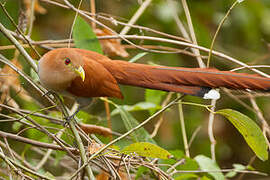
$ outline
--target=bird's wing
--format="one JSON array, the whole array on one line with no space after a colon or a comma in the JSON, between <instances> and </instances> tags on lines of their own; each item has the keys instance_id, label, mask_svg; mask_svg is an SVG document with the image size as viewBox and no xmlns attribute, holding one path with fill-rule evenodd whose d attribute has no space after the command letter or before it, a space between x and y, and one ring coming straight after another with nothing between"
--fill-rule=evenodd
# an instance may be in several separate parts
<instances>
[{"instance_id":1,"label":"bird's wing","mask_svg":"<svg viewBox=\"0 0 270 180\"><path fill-rule=\"evenodd\" d=\"M110 97L123 98L123 96L121 92L117 82L115 79L107 69L101 64L87 57L84 57L84 64L83 68L85 72L85 79L83 82L80 77L75 78L72 82L70 87L66 90L70 93L76 96L91 97Z\"/></svg>"}]
</instances>

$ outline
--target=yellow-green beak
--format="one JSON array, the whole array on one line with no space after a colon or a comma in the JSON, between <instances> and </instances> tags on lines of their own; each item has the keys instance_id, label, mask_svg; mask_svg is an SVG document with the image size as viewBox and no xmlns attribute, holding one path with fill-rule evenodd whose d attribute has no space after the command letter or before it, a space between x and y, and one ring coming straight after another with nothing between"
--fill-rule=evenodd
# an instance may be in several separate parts
<instances>
[{"instance_id":1,"label":"yellow-green beak","mask_svg":"<svg viewBox=\"0 0 270 180\"><path fill-rule=\"evenodd\" d=\"M85 79L85 73L84 69L80 66L79 68L75 68L75 73L79 75L81 78L83 82Z\"/></svg>"}]
</instances>

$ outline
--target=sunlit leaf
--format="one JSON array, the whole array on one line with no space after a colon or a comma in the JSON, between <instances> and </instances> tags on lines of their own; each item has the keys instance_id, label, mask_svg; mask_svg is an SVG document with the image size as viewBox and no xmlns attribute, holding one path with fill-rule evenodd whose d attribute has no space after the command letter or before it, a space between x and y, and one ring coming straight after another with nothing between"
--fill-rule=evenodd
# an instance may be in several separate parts
<instances>
[{"instance_id":1,"label":"sunlit leaf","mask_svg":"<svg viewBox=\"0 0 270 180\"><path fill-rule=\"evenodd\" d=\"M149 110L157 110L161 108L161 107L154 104L155 103L147 102L139 102L139 103L132 105L125 105L121 106L123 109L129 112L134 111ZM112 117L113 116L120 113L119 109L114 109L111 113Z\"/></svg>"},{"instance_id":2,"label":"sunlit leaf","mask_svg":"<svg viewBox=\"0 0 270 180\"><path fill-rule=\"evenodd\" d=\"M32 67L30 70L30 75L33 81L37 83L38 81L39 83L39 78L37 72L36 73Z\"/></svg>"},{"instance_id":3,"label":"sunlit leaf","mask_svg":"<svg viewBox=\"0 0 270 180\"><path fill-rule=\"evenodd\" d=\"M147 52L144 52L140 53L135 56L128 61L134 63L135 62L147 54L149 54Z\"/></svg>"},{"instance_id":4,"label":"sunlit leaf","mask_svg":"<svg viewBox=\"0 0 270 180\"><path fill-rule=\"evenodd\" d=\"M260 129L256 123L247 116L237 111L230 109L223 109L216 112L216 113L220 114L226 117L237 129L242 135L250 147L260 159L264 161L268 159L268 154L267 150L268 148L266 140L262 133L261 129Z\"/></svg>"},{"instance_id":5,"label":"sunlit leaf","mask_svg":"<svg viewBox=\"0 0 270 180\"><path fill-rule=\"evenodd\" d=\"M225 177L228 178L232 178L236 176L237 174L237 172L233 170L229 171L231 172L226 173Z\"/></svg>"},{"instance_id":6,"label":"sunlit leaf","mask_svg":"<svg viewBox=\"0 0 270 180\"><path fill-rule=\"evenodd\" d=\"M18 122L14 122L12 125L12 130L16 131L15 132L20 130L23 125L23 124Z\"/></svg>"},{"instance_id":7,"label":"sunlit leaf","mask_svg":"<svg viewBox=\"0 0 270 180\"><path fill-rule=\"evenodd\" d=\"M131 154L135 153L137 155L141 156L154 158L167 159L173 156L166 150L154 144L146 142L139 142L130 145L124 148L124 149L120 151L125 154Z\"/></svg>"},{"instance_id":8,"label":"sunlit leaf","mask_svg":"<svg viewBox=\"0 0 270 180\"><path fill-rule=\"evenodd\" d=\"M206 176L202 176L204 177L200 178L200 180L213 180L211 179Z\"/></svg>"},{"instance_id":9,"label":"sunlit leaf","mask_svg":"<svg viewBox=\"0 0 270 180\"><path fill-rule=\"evenodd\" d=\"M234 169L226 174L225 176L228 178L231 178L233 177L238 173L234 170L245 170L246 168L247 167L241 164L233 164Z\"/></svg>"},{"instance_id":10,"label":"sunlit leaf","mask_svg":"<svg viewBox=\"0 0 270 180\"><path fill-rule=\"evenodd\" d=\"M45 176L49 179L53 179L51 180L56 179L55 176L48 171L47 170L45 174L44 172L44 176Z\"/></svg>"},{"instance_id":11,"label":"sunlit leaf","mask_svg":"<svg viewBox=\"0 0 270 180\"><path fill-rule=\"evenodd\" d=\"M240 3L241 3L245 0L237 0L239 4Z\"/></svg>"},{"instance_id":12,"label":"sunlit leaf","mask_svg":"<svg viewBox=\"0 0 270 180\"><path fill-rule=\"evenodd\" d=\"M166 93L165 91L154 90L150 89L146 89L145 92L145 101L148 102L153 103L157 105L160 105L162 98ZM155 109L149 109L150 114L153 114L155 111Z\"/></svg>"},{"instance_id":13,"label":"sunlit leaf","mask_svg":"<svg viewBox=\"0 0 270 180\"><path fill-rule=\"evenodd\" d=\"M73 31L73 37L75 44L76 47L79 48L93 51L97 52L101 54L103 53L102 50L101 46L97 38L90 25L79 16L78 16L75 23Z\"/></svg>"},{"instance_id":14,"label":"sunlit leaf","mask_svg":"<svg viewBox=\"0 0 270 180\"><path fill-rule=\"evenodd\" d=\"M198 175L190 173L186 174L187 173L182 173L181 175L176 177L176 178L173 179L176 180L197 180L198 179Z\"/></svg>"},{"instance_id":15,"label":"sunlit leaf","mask_svg":"<svg viewBox=\"0 0 270 180\"><path fill-rule=\"evenodd\" d=\"M224 175L220 172L217 172L221 170L220 169L218 165L217 166L216 162L209 158L203 155L199 155L194 158L197 162L199 165L201 170L206 171L210 171L207 173L213 177L213 178L217 180L221 180L225 179ZM216 172L210 172L212 171L218 171Z\"/></svg>"}]
</instances>

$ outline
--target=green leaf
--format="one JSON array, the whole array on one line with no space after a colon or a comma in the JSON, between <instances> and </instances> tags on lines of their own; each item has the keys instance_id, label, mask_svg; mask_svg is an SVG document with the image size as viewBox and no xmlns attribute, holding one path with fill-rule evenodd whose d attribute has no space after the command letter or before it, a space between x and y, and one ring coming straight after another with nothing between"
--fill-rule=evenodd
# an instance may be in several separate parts
<instances>
[{"instance_id":1,"label":"green leaf","mask_svg":"<svg viewBox=\"0 0 270 180\"><path fill-rule=\"evenodd\" d=\"M268 154L267 150L268 148L266 140L261 130L256 123L247 116L237 111L230 109L225 109L215 112L222 115L226 117L237 129L242 135L252 150L253 150L257 157L264 161L268 159Z\"/></svg>"},{"instance_id":2,"label":"green leaf","mask_svg":"<svg viewBox=\"0 0 270 180\"><path fill-rule=\"evenodd\" d=\"M217 166L216 162L209 158L203 155L199 155L194 158L197 162L199 165L201 170L206 171L220 171L220 169L218 165ZM221 180L225 179L224 175L220 172L209 172L207 173L213 177L213 178L217 180Z\"/></svg>"},{"instance_id":3,"label":"green leaf","mask_svg":"<svg viewBox=\"0 0 270 180\"><path fill-rule=\"evenodd\" d=\"M153 104L159 105L162 99L162 97L167 93L164 91L154 90L150 89L146 89L145 94L145 101L148 102L155 103Z\"/></svg>"},{"instance_id":4,"label":"green leaf","mask_svg":"<svg viewBox=\"0 0 270 180\"><path fill-rule=\"evenodd\" d=\"M154 90L150 89L146 89L145 92L145 100L146 102L150 102L156 104L156 105L160 105L162 98L166 93L165 91ZM155 111L155 109L151 109L149 110L150 114L153 114Z\"/></svg>"},{"instance_id":5,"label":"green leaf","mask_svg":"<svg viewBox=\"0 0 270 180\"><path fill-rule=\"evenodd\" d=\"M144 53L140 53L135 56L128 61L134 63L135 62L147 54L149 53L146 52L142 52Z\"/></svg>"},{"instance_id":6,"label":"green leaf","mask_svg":"<svg viewBox=\"0 0 270 180\"><path fill-rule=\"evenodd\" d=\"M118 110L120 114L125 126L127 130L130 130L138 126L139 124L139 122L128 112L121 106L120 106L113 102L109 100L102 98L100 98L106 101L115 106ZM134 142L149 142L155 144L157 143L152 139L147 131L142 127L131 133L132 138L136 141Z\"/></svg>"},{"instance_id":7,"label":"green leaf","mask_svg":"<svg viewBox=\"0 0 270 180\"><path fill-rule=\"evenodd\" d=\"M228 178L232 178L236 176L237 174L237 172L233 170L231 171L227 173L226 173L225 177Z\"/></svg>"},{"instance_id":8,"label":"green leaf","mask_svg":"<svg viewBox=\"0 0 270 180\"><path fill-rule=\"evenodd\" d=\"M206 176L202 176L204 177L200 178L200 180L212 180Z\"/></svg>"},{"instance_id":9,"label":"green leaf","mask_svg":"<svg viewBox=\"0 0 270 180\"><path fill-rule=\"evenodd\" d=\"M245 0L237 0L239 4L240 3L241 3Z\"/></svg>"},{"instance_id":10,"label":"green leaf","mask_svg":"<svg viewBox=\"0 0 270 180\"><path fill-rule=\"evenodd\" d=\"M52 180L56 179L54 175L47 171L46 172L45 174L44 172L44 176L45 176L49 179L54 179Z\"/></svg>"},{"instance_id":11,"label":"green leaf","mask_svg":"<svg viewBox=\"0 0 270 180\"><path fill-rule=\"evenodd\" d=\"M124 149L120 151L125 154L130 154L135 153L140 156L155 158L163 159L167 159L173 156L166 150L154 144L146 142L137 142L139 143L134 143L124 148Z\"/></svg>"},{"instance_id":12,"label":"green leaf","mask_svg":"<svg viewBox=\"0 0 270 180\"><path fill-rule=\"evenodd\" d=\"M226 174L225 176L228 178L231 178L233 177L238 173L234 170L245 170L246 168L247 167L241 164L233 164L234 169Z\"/></svg>"},{"instance_id":13,"label":"green leaf","mask_svg":"<svg viewBox=\"0 0 270 180\"><path fill-rule=\"evenodd\" d=\"M21 128L22 126L23 128L23 124L21 122L17 122L15 121L12 125L12 130L16 132L20 130Z\"/></svg>"},{"instance_id":14,"label":"green leaf","mask_svg":"<svg viewBox=\"0 0 270 180\"><path fill-rule=\"evenodd\" d=\"M182 175L178 176L175 178L173 179L176 180L197 180L199 178L198 175L190 173L186 174L183 173Z\"/></svg>"},{"instance_id":15,"label":"green leaf","mask_svg":"<svg viewBox=\"0 0 270 180\"><path fill-rule=\"evenodd\" d=\"M123 120L125 126L127 130L130 130L139 125L139 122L128 112L122 107L121 106L117 106L118 109ZM156 144L154 140L150 137L149 133L148 133L143 127L139 129L132 133L131 134L131 135L136 142L140 142L145 141L150 142Z\"/></svg>"},{"instance_id":16,"label":"green leaf","mask_svg":"<svg viewBox=\"0 0 270 180\"><path fill-rule=\"evenodd\" d=\"M144 166L140 166L137 171L135 179L136 180L142 177L143 174L145 174L150 171L149 169Z\"/></svg>"},{"instance_id":17,"label":"green leaf","mask_svg":"<svg viewBox=\"0 0 270 180\"><path fill-rule=\"evenodd\" d=\"M30 71L30 75L32 79L35 83L39 82L39 77L37 73L35 72L33 68L31 68Z\"/></svg>"},{"instance_id":18,"label":"green leaf","mask_svg":"<svg viewBox=\"0 0 270 180\"><path fill-rule=\"evenodd\" d=\"M128 111L129 112L134 111L149 110L154 110L159 109L162 107L160 106L156 106L155 104L148 102L140 102L134 105L124 105L122 106L124 110ZM120 113L119 109L115 108L117 109L114 109L111 113L112 116L116 115Z\"/></svg>"},{"instance_id":19,"label":"green leaf","mask_svg":"<svg viewBox=\"0 0 270 180\"><path fill-rule=\"evenodd\" d=\"M64 155L65 157L67 153L63 151L55 151L54 161L53 165L56 166L58 166L59 162L63 159Z\"/></svg>"},{"instance_id":20,"label":"green leaf","mask_svg":"<svg viewBox=\"0 0 270 180\"><path fill-rule=\"evenodd\" d=\"M76 47L79 48L94 51L98 53L103 54L101 46L96 36L91 27L84 19L79 16L76 19L73 31L73 37L75 44Z\"/></svg>"},{"instance_id":21,"label":"green leaf","mask_svg":"<svg viewBox=\"0 0 270 180\"><path fill-rule=\"evenodd\" d=\"M233 167L237 170L245 170L246 168L246 166L241 164L233 164Z\"/></svg>"},{"instance_id":22,"label":"green leaf","mask_svg":"<svg viewBox=\"0 0 270 180\"><path fill-rule=\"evenodd\" d=\"M199 167L197 162L195 160L185 156L183 151L179 150L171 150L169 151L173 156L175 158L163 160L160 162L163 164L168 164L173 165L181 160L183 160L184 158L183 164L180 164L174 168L177 170L198 170ZM167 167L163 167L161 168L165 171L169 168Z\"/></svg>"}]
</instances>

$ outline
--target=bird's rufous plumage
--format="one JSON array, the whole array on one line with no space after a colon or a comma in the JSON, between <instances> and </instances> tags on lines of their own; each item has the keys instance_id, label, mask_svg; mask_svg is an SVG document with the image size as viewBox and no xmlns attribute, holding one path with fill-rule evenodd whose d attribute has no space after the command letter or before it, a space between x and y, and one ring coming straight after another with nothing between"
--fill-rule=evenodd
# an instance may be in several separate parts
<instances>
[{"instance_id":1,"label":"bird's rufous plumage","mask_svg":"<svg viewBox=\"0 0 270 180\"><path fill-rule=\"evenodd\" d=\"M204 68L188 68L157 66L152 66L143 64L131 63L119 60L112 60L105 56L91 51L73 48L60 48L48 52L40 59L39 66L39 76L42 84L49 89L61 92L67 92L77 97L109 97L124 98L119 88L119 84L135 86L166 91L170 91L199 96L203 96L213 88L224 87L232 89L245 89L266 91L270 91L270 79L261 76L227 71L220 71L216 69ZM85 78L84 81L78 74L73 71L80 67L84 68ZM66 62L67 58L71 61L72 65L68 67Z\"/></svg>"}]
</instances>

